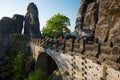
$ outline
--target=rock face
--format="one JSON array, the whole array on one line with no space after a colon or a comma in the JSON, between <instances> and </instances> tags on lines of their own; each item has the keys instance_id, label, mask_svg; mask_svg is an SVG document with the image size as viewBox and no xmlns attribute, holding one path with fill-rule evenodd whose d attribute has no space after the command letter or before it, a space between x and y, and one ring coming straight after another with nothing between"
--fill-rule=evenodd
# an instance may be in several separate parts
<instances>
[{"instance_id":1,"label":"rock face","mask_svg":"<svg viewBox=\"0 0 120 80\"><path fill-rule=\"evenodd\" d=\"M7 17L3 17L0 21L0 64L1 66L4 62L4 58L7 53L7 52L10 47L10 34L19 33L21 34L22 32L24 20L25 19L24 32L25 35L31 37L35 37L40 34L39 23L38 15L38 11L37 7L34 3L30 3L27 9L27 14L26 14L24 19L24 16L22 15L16 14L11 18Z\"/></svg>"},{"instance_id":2,"label":"rock face","mask_svg":"<svg viewBox=\"0 0 120 80\"><path fill-rule=\"evenodd\" d=\"M11 18L7 17L3 17L0 21L0 34L11 34L17 32L15 30L15 26L14 22Z\"/></svg>"},{"instance_id":3,"label":"rock face","mask_svg":"<svg viewBox=\"0 0 120 80\"><path fill-rule=\"evenodd\" d=\"M4 53L8 48L9 46L9 35L15 33L16 32L15 29L14 21L10 18L7 17L3 17L0 21L0 54Z\"/></svg>"},{"instance_id":4,"label":"rock face","mask_svg":"<svg viewBox=\"0 0 120 80\"><path fill-rule=\"evenodd\" d=\"M3 17L0 21L0 34L6 34L10 35L8 34L18 33L22 33L23 24L24 16L16 14L16 15L13 16L13 18L5 17Z\"/></svg>"},{"instance_id":5,"label":"rock face","mask_svg":"<svg viewBox=\"0 0 120 80\"><path fill-rule=\"evenodd\" d=\"M4 64L4 59L6 58L4 58L9 48L10 44L10 41L9 43L10 39L9 34L15 33L15 29L14 22L11 18L5 17L3 17L0 21L0 65Z\"/></svg>"},{"instance_id":6,"label":"rock face","mask_svg":"<svg viewBox=\"0 0 120 80\"><path fill-rule=\"evenodd\" d=\"M119 36L120 32L120 23L119 25L120 21L120 4L119 0L110 0L112 1L104 0L100 0L99 3L99 18L96 29L95 33L95 37L97 38L102 42L110 41L114 43L116 43L120 42L120 34Z\"/></svg>"},{"instance_id":7,"label":"rock face","mask_svg":"<svg viewBox=\"0 0 120 80\"><path fill-rule=\"evenodd\" d=\"M93 38L97 38L100 42L107 42L107 41L109 42L116 43L120 42L120 26L119 28L120 24L119 25L120 21L120 2L117 0L109 0L111 1L105 0L81 0L81 4L79 9L78 12L77 18L76 21L76 25L75 29L79 34L81 36L85 36L90 35L88 36L93 36Z\"/></svg>"},{"instance_id":8,"label":"rock face","mask_svg":"<svg viewBox=\"0 0 120 80\"><path fill-rule=\"evenodd\" d=\"M86 42L82 43L86 45L83 48L84 54L88 56L94 56L101 60L102 60L107 63L109 63L109 61L117 63L119 63L120 51L120 18L120 4L119 0L86 0L82 0L81 3L81 5L78 11L78 15L76 21L76 25L75 29L78 34L79 34L80 38L81 38ZM116 68L119 68L117 65ZM96 52L97 50L97 54Z\"/></svg>"},{"instance_id":9,"label":"rock face","mask_svg":"<svg viewBox=\"0 0 120 80\"><path fill-rule=\"evenodd\" d=\"M22 33L23 21L24 17L21 15L16 14L16 15L13 16L13 18L5 17L3 17L0 21L0 64L1 66L4 62L4 60L5 58L4 59L5 55L9 52L6 52L9 50L10 46L10 34L17 33Z\"/></svg>"},{"instance_id":10,"label":"rock face","mask_svg":"<svg viewBox=\"0 0 120 80\"><path fill-rule=\"evenodd\" d=\"M22 33L23 24L24 18L24 16L23 15L15 14L12 19L14 20L15 25L15 29L17 33Z\"/></svg>"},{"instance_id":11,"label":"rock face","mask_svg":"<svg viewBox=\"0 0 120 80\"><path fill-rule=\"evenodd\" d=\"M38 15L38 11L37 7L34 3L30 3L28 6L26 15L25 16L25 21L24 30L24 34L30 37L35 37L40 34L39 23Z\"/></svg>"},{"instance_id":12,"label":"rock face","mask_svg":"<svg viewBox=\"0 0 120 80\"><path fill-rule=\"evenodd\" d=\"M76 21L76 25L75 30L78 32L80 36L93 36L94 35L95 27L96 29L96 24L98 20L98 12L99 6L97 1L95 0L81 0L81 4L79 9L78 12L77 18Z\"/></svg>"},{"instance_id":13,"label":"rock face","mask_svg":"<svg viewBox=\"0 0 120 80\"><path fill-rule=\"evenodd\" d=\"M9 36L4 34L0 34L0 66L6 62L4 60L10 46L10 37Z\"/></svg>"}]
</instances>

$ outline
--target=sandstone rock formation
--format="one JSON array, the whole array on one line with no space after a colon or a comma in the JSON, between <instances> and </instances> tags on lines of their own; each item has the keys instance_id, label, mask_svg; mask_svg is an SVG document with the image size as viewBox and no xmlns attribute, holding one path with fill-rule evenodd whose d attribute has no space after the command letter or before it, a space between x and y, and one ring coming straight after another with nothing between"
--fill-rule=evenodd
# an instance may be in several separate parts
<instances>
[{"instance_id":1,"label":"sandstone rock formation","mask_svg":"<svg viewBox=\"0 0 120 80\"><path fill-rule=\"evenodd\" d=\"M116 43L120 42L120 34L119 36L120 32L120 23L119 25L120 21L119 22L120 18L120 4L119 0L109 0L111 1L105 0L100 0L99 3L99 13L98 17L99 17L95 33L95 37L97 38L102 42L110 41L114 43Z\"/></svg>"},{"instance_id":2,"label":"sandstone rock formation","mask_svg":"<svg viewBox=\"0 0 120 80\"><path fill-rule=\"evenodd\" d=\"M22 33L23 24L24 18L24 16L23 15L15 14L12 19L13 19L15 25L15 29L17 33Z\"/></svg>"},{"instance_id":3,"label":"sandstone rock formation","mask_svg":"<svg viewBox=\"0 0 120 80\"><path fill-rule=\"evenodd\" d=\"M0 34L8 34L15 33L15 27L14 22L11 18L7 17L3 17L0 21Z\"/></svg>"},{"instance_id":4,"label":"sandstone rock formation","mask_svg":"<svg viewBox=\"0 0 120 80\"><path fill-rule=\"evenodd\" d=\"M120 29L119 25L120 26L119 22L120 16L120 2L117 0L109 0L111 1L105 0L81 0L81 4L79 9L78 12L77 18L76 21L76 25L75 29L78 33L81 36L85 36L89 35L94 37L98 39L101 42L106 42L119 43L120 41Z\"/></svg>"},{"instance_id":5,"label":"sandstone rock formation","mask_svg":"<svg viewBox=\"0 0 120 80\"><path fill-rule=\"evenodd\" d=\"M10 47L10 34L18 33L22 33L23 23L23 19L25 18L21 15L15 14L17 15L15 15L12 17L14 18L4 17L0 20L0 64L1 66L4 62L5 57L4 59L5 55L6 56L7 53L8 55L8 51Z\"/></svg>"},{"instance_id":6,"label":"sandstone rock formation","mask_svg":"<svg viewBox=\"0 0 120 80\"><path fill-rule=\"evenodd\" d=\"M78 33L80 37L81 38L85 40L85 48L84 46L85 52L85 54L90 55L92 54L92 57L94 52L90 52L89 50L93 51L92 45L93 47L95 43L96 44L98 45L94 47L95 52L96 51L95 48L96 47L98 51L97 54L95 54L97 58L99 58L104 61L108 59L109 59L108 61L112 60L113 61L118 63L119 61L118 62L120 55L120 22L120 4L119 0L86 0L81 0L81 4L79 10L78 9L78 14L77 16L75 29ZM85 39L84 38L85 36Z\"/></svg>"},{"instance_id":7,"label":"sandstone rock formation","mask_svg":"<svg viewBox=\"0 0 120 80\"><path fill-rule=\"evenodd\" d=\"M21 34L22 32L24 20L24 16L22 15L16 14L11 18L7 17L3 17L0 21L0 65L2 65L4 61L4 58L7 53L7 52L10 47L10 34L19 33ZM35 37L40 34L39 23L38 15L38 11L37 7L34 3L30 3L27 9L27 13L25 17L25 20L24 33L26 36L33 37L33 36Z\"/></svg>"},{"instance_id":8,"label":"sandstone rock formation","mask_svg":"<svg viewBox=\"0 0 120 80\"><path fill-rule=\"evenodd\" d=\"M27 9L27 12L25 16L25 21L24 30L24 34L30 37L35 37L40 34L39 23L38 15L38 11L37 7L34 3L30 3Z\"/></svg>"},{"instance_id":9,"label":"sandstone rock formation","mask_svg":"<svg viewBox=\"0 0 120 80\"><path fill-rule=\"evenodd\" d=\"M79 9L78 12L77 18L76 21L76 25L75 29L79 34L81 37L84 36L93 36L94 35L95 27L96 29L96 24L98 20L98 12L99 6L97 0L81 0L81 4Z\"/></svg>"},{"instance_id":10,"label":"sandstone rock formation","mask_svg":"<svg viewBox=\"0 0 120 80\"><path fill-rule=\"evenodd\" d=\"M5 59L6 54L10 46L9 43L10 45L10 40L9 36L4 34L0 34L0 66L5 63L4 59Z\"/></svg>"},{"instance_id":11,"label":"sandstone rock formation","mask_svg":"<svg viewBox=\"0 0 120 80\"><path fill-rule=\"evenodd\" d=\"M4 59L6 58L4 58L9 48L10 44L10 39L9 34L15 33L15 29L14 22L11 18L5 17L3 17L0 21L0 64L1 66L4 62Z\"/></svg>"},{"instance_id":12,"label":"sandstone rock formation","mask_svg":"<svg viewBox=\"0 0 120 80\"><path fill-rule=\"evenodd\" d=\"M21 15L16 14L16 15L13 16L13 18L5 17L3 17L0 21L0 34L7 34L10 35L8 34L18 33L22 33L23 23L24 17Z\"/></svg>"}]
</instances>

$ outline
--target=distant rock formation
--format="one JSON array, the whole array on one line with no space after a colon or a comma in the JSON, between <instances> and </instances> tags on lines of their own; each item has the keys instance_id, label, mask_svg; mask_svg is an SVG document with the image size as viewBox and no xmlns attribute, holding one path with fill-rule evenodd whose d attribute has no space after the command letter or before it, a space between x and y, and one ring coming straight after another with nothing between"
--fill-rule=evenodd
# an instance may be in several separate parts
<instances>
[{"instance_id":1,"label":"distant rock formation","mask_svg":"<svg viewBox=\"0 0 120 80\"><path fill-rule=\"evenodd\" d=\"M39 21L38 15L38 11L37 7L34 3L30 3L28 6L26 15L25 16L25 21L24 30L24 34L30 37L35 37L40 34Z\"/></svg>"},{"instance_id":2,"label":"distant rock formation","mask_svg":"<svg viewBox=\"0 0 120 80\"><path fill-rule=\"evenodd\" d=\"M1 66L4 62L5 57L4 59L5 55L6 57L6 54L8 54L7 50L8 51L10 47L10 34L18 33L22 33L23 23L24 16L16 14L16 15L13 16L13 18L5 17L3 17L0 21L0 64Z\"/></svg>"},{"instance_id":3,"label":"distant rock formation","mask_svg":"<svg viewBox=\"0 0 120 80\"><path fill-rule=\"evenodd\" d=\"M27 9L27 13L24 19L24 16L22 15L16 14L11 18L7 17L3 17L0 21L0 64L1 66L4 62L4 57L6 56L8 49L9 51L10 45L10 34L19 33L21 34L22 32L24 20L25 18L24 34L27 36L32 37L34 36L35 37L40 34L39 23L38 15L38 11L37 7L34 3L30 3Z\"/></svg>"},{"instance_id":4,"label":"distant rock formation","mask_svg":"<svg viewBox=\"0 0 120 80\"><path fill-rule=\"evenodd\" d=\"M3 17L0 21L0 65L4 64L5 61L4 60L5 58L3 57L5 57L7 53L6 50L7 52L10 46L10 38L9 34L15 33L15 27L14 22L11 18L5 17Z\"/></svg>"},{"instance_id":5,"label":"distant rock formation","mask_svg":"<svg viewBox=\"0 0 120 80\"><path fill-rule=\"evenodd\" d=\"M13 18L5 17L3 17L0 21L0 34L6 34L10 35L8 34L18 33L22 33L23 24L24 16L16 14L16 15L13 16Z\"/></svg>"},{"instance_id":6,"label":"distant rock formation","mask_svg":"<svg viewBox=\"0 0 120 80\"><path fill-rule=\"evenodd\" d=\"M24 16L23 15L15 14L12 19L13 19L13 20L15 24L15 29L17 33L22 33L23 26Z\"/></svg>"},{"instance_id":7,"label":"distant rock formation","mask_svg":"<svg viewBox=\"0 0 120 80\"><path fill-rule=\"evenodd\" d=\"M0 64L1 66L4 62L5 57L4 59L5 55L6 56L8 49L9 51L10 45L10 34L19 33L21 34L22 32L23 27L23 23L25 22L24 29L24 34L27 36L31 37L35 37L39 35L40 35L39 23L38 12L37 6L33 3L30 3L27 9L27 14L25 15L25 19L23 15L16 14L11 18L7 17L3 17L0 21Z\"/></svg>"},{"instance_id":8,"label":"distant rock formation","mask_svg":"<svg viewBox=\"0 0 120 80\"><path fill-rule=\"evenodd\" d=\"M15 29L15 25L13 19L12 19L8 17L3 17L0 21L0 34L11 34L16 32Z\"/></svg>"}]
</instances>

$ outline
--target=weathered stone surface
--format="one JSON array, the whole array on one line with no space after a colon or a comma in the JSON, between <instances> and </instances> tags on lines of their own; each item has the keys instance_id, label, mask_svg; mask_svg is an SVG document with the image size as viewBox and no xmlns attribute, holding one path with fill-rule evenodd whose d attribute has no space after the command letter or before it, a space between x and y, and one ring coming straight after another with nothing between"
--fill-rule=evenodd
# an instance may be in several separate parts
<instances>
[{"instance_id":1,"label":"weathered stone surface","mask_svg":"<svg viewBox=\"0 0 120 80\"><path fill-rule=\"evenodd\" d=\"M58 52L58 50L51 50L50 48L46 49L41 46L37 45L40 43L35 41L33 42L31 42L31 46L33 51L33 57L35 60L38 68L42 68L41 67L45 69L45 68L47 69L50 65L51 67L51 64L47 65L49 66L45 65L49 63L49 60L45 55L49 56L48 55L55 61L59 71L62 76L63 80L72 80L70 79L79 80L83 80L81 79L88 80L115 80L113 79L117 80L120 80L120 71L113 68L117 67L116 68L120 66L119 64L114 63L110 61L110 62L106 64L106 63L99 60L98 59L82 55L81 56L79 52L79 55L76 55L76 52L66 52L64 55L62 52ZM45 49L44 51L43 53L43 49ZM109 57L108 54L107 56ZM44 53L44 57L43 55ZM43 67L44 65L45 67ZM42 63L43 62L45 63Z\"/></svg>"},{"instance_id":2,"label":"weathered stone surface","mask_svg":"<svg viewBox=\"0 0 120 80\"><path fill-rule=\"evenodd\" d=\"M10 40L9 35L0 34L0 59L2 59L2 58L6 56L4 55L6 55L8 50L10 46ZM0 61L1 61L2 60L0 60Z\"/></svg>"},{"instance_id":3,"label":"weathered stone surface","mask_svg":"<svg viewBox=\"0 0 120 80\"><path fill-rule=\"evenodd\" d=\"M7 17L3 17L0 21L0 34L10 34L15 33L15 27L14 22L11 18Z\"/></svg>"},{"instance_id":4,"label":"weathered stone surface","mask_svg":"<svg viewBox=\"0 0 120 80\"><path fill-rule=\"evenodd\" d=\"M22 15L16 14L12 17L14 18L4 17L0 20L0 64L1 64L4 62L2 61L6 54L7 54L6 50L7 52L10 46L10 34L17 33L22 33L23 26L24 16ZM25 35L30 36L36 36L40 34L39 23L38 15L38 11L37 7L34 3L30 3L27 9L27 13L25 17L25 24L24 29Z\"/></svg>"},{"instance_id":5,"label":"weathered stone surface","mask_svg":"<svg viewBox=\"0 0 120 80\"><path fill-rule=\"evenodd\" d=\"M79 8L77 17L75 30L77 31L80 37L80 38L84 39L85 36L86 41L86 45L87 47L85 53L89 55L93 55L93 53L94 52L90 53L89 49L91 49L93 51L92 45L91 43L89 47L88 44L89 39L91 42L95 42L98 43L97 50L98 48L98 53L96 54L100 57L98 58L106 59L104 55L104 54L111 55L109 56L105 56L108 57L108 61L111 60L114 62L118 62L118 58L120 55L120 26L120 4L119 0L87 0L82 0L80 8ZM114 55L117 55L116 60L114 56ZM102 44L105 44L109 46L105 46Z\"/></svg>"},{"instance_id":6,"label":"weathered stone surface","mask_svg":"<svg viewBox=\"0 0 120 80\"><path fill-rule=\"evenodd\" d=\"M119 0L109 0L111 1L105 0L99 0L99 17L95 33L95 37L99 39L101 42L106 41L104 42L108 41L112 41L113 43L120 42L120 34L119 36L120 32L120 23L119 25L120 21L119 22L120 18L120 9L119 11L120 7L120 3Z\"/></svg>"},{"instance_id":7,"label":"weathered stone surface","mask_svg":"<svg viewBox=\"0 0 120 80\"><path fill-rule=\"evenodd\" d=\"M120 26L119 28L120 24L119 25L120 21L120 4L119 0L109 0L111 1L105 0L82 0L81 3L80 8L79 8L77 17L76 21L76 25L75 29L81 37L82 36L93 36L94 39L94 37L98 39L99 39L100 42L105 42L109 41L110 43L110 41L114 43L116 43L120 42Z\"/></svg>"},{"instance_id":8,"label":"weathered stone surface","mask_svg":"<svg viewBox=\"0 0 120 80\"><path fill-rule=\"evenodd\" d=\"M24 34L30 37L34 37L40 34L39 23L38 15L38 11L37 7L34 3L30 3L27 9L27 12L25 16L25 21L24 30Z\"/></svg>"},{"instance_id":9,"label":"weathered stone surface","mask_svg":"<svg viewBox=\"0 0 120 80\"><path fill-rule=\"evenodd\" d=\"M96 24L98 20L98 10L99 6L96 0L82 0L81 3L80 8L79 8L77 17L76 21L76 25L75 29L78 33L80 36L89 36L87 35L92 36L93 36L96 26Z\"/></svg>"},{"instance_id":10,"label":"weathered stone surface","mask_svg":"<svg viewBox=\"0 0 120 80\"><path fill-rule=\"evenodd\" d=\"M23 28L22 24L23 26L23 21L20 20L24 17L22 15L22 17L18 15L14 15L13 19L12 19L8 17L3 17L0 21L0 65L4 64L5 60L4 60L7 53L8 55L8 51L10 47L10 34L17 33L21 33L22 32L22 28L21 30L22 26ZM20 27L18 26L21 26L21 28Z\"/></svg>"},{"instance_id":11,"label":"weathered stone surface","mask_svg":"<svg viewBox=\"0 0 120 80\"><path fill-rule=\"evenodd\" d=\"M52 75L52 77L51 75L52 80L63 80L61 74L62 73L58 70L55 70Z\"/></svg>"},{"instance_id":12,"label":"weathered stone surface","mask_svg":"<svg viewBox=\"0 0 120 80\"><path fill-rule=\"evenodd\" d=\"M22 33L23 26L24 16L23 15L15 14L12 19L13 19L13 20L15 24L15 29L17 33Z\"/></svg>"},{"instance_id":13,"label":"weathered stone surface","mask_svg":"<svg viewBox=\"0 0 120 80\"><path fill-rule=\"evenodd\" d=\"M11 18L7 17L3 17L0 21L0 65L4 64L5 61L4 60L5 58L3 57L5 57L10 46L10 36L9 35L13 33L15 33L15 27L14 22Z\"/></svg>"},{"instance_id":14,"label":"weathered stone surface","mask_svg":"<svg viewBox=\"0 0 120 80\"><path fill-rule=\"evenodd\" d=\"M9 35L0 34L0 66L6 63L5 59L6 55L7 53L8 55L8 51L10 47L10 40Z\"/></svg>"}]
</instances>

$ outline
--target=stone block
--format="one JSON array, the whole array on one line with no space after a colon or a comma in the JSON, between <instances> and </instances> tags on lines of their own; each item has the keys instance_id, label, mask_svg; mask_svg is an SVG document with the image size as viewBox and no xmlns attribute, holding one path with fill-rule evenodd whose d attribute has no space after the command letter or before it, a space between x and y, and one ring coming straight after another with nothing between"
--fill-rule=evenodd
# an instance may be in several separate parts
<instances>
[{"instance_id":1,"label":"stone block","mask_svg":"<svg viewBox=\"0 0 120 80\"><path fill-rule=\"evenodd\" d=\"M72 49L72 39L69 39L65 41L65 50L67 51L71 51Z\"/></svg>"},{"instance_id":2,"label":"stone block","mask_svg":"<svg viewBox=\"0 0 120 80\"><path fill-rule=\"evenodd\" d=\"M90 56L91 56L94 57L92 56L96 57L96 55L98 52L98 44L94 44L92 45L86 44L85 47L85 55Z\"/></svg>"},{"instance_id":3,"label":"stone block","mask_svg":"<svg viewBox=\"0 0 120 80\"><path fill-rule=\"evenodd\" d=\"M120 80L120 72L115 70L111 68L107 68L106 73L107 73L106 80Z\"/></svg>"}]
</instances>

